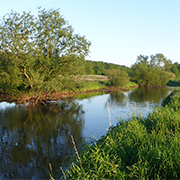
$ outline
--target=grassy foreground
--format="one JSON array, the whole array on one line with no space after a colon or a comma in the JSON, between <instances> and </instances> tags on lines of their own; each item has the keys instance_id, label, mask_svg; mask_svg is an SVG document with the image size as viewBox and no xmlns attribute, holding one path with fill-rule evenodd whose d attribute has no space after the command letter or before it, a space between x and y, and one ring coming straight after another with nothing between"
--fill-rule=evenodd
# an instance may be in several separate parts
<instances>
[{"instance_id":1,"label":"grassy foreground","mask_svg":"<svg viewBox=\"0 0 180 180\"><path fill-rule=\"evenodd\" d=\"M134 117L129 121L122 121L116 126L109 129L108 133L99 140L94 142L91 144L86 144L80 154L76 153L77 156L74 158L72 163L63 176L64 179L180 179L180 91L175 91L165 99L162 106L158 108L146 118L140 118Z\"/></svg>"}]
</instances>

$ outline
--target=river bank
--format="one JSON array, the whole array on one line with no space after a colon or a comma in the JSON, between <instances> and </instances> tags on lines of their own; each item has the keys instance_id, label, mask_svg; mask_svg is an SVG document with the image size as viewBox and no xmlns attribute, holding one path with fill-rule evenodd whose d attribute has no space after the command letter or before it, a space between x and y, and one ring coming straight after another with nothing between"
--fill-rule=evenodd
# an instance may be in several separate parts
<instances>
[{"instance_id":1,"label":"river bank","mask_svg":"<svg viewBox=\"0 0 180 180\"><path fill-rule=\"evenodd\" d=\"M32 105L39 104L46 104L51 101L55 101L69 99L74 99L77 95L84 94L94 93L98 92L103 93L111 93L124 91L128 91L128 90L133 88L137 88L138 86L136 83L129 81L125 86L121 87L115 87L111 86L108 80L108 76L92 75L87 75L82 77L82 82L80 82L79 87L71 87L71 89L65 89L59 92L53 92L33 91L18 91L7 93L4 91L0 91L0 101L13 102L17 103L18 104L34 104Z\"/></svg>"},{"instance_id":2,"label":"river bank","mask_svg":"<svg viewBox=\"0 0 180 180\"><path fill-rule=\"evenodd\" d=\"M153 113L149 113L148 118L132 117L131 121L120 121L117 126L111 127L106 135L101 138L101 139L90 144L89 143L85 145L81 153L76 153L76 157L71 165L62 176L67 179L179 179L180 177L179 169L180 163L179 158L180 160L180 132L179 128L180 124L180 113L179 109L180 105L180 91L174 91L163 101L163 106L156 109Z\"/></svg>"},{"instance_id":3,"label":"river bank","mask_svg":"<svg viewBox=\"0 0 180 180\"><path fill-rule=\"evenodd\" d=\"M127 91L131 88L136 88L136 86L131 86L133 87L121 87L123 88L117 87L108 87L91 89L72 91L53 92L40 92L42 93L36 92L24 93L15 95L11 95L4 92L1 92L0 95L0 101L13 102L17 103L18 104L27 104L25 103L34 104L46 104L51 101L55 101L69 99L73 99L78 95L82 94L86 94L98 92L107 93L111 93L123 91Z\"/></svg>"}]
</instances>

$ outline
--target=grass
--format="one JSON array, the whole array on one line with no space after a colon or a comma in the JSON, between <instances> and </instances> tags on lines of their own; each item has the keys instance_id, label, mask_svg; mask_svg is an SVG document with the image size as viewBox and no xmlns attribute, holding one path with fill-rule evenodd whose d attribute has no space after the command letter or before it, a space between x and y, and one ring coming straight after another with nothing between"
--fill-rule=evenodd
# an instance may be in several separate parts
<instances>
[{"instance_id":1,"label":"grass","mask_svg":"<svg viewBox=\"0 0 180 180\"><path fill-rule=\"evenodd\" d=\"M88 82L83 82L83 87L80 89L83 91L88 90L92 90L96 89L105 88L106 87L105 82L100 81L96 82L92 82L86 81Z\"/></svg>"},{"instance_id":2,"label":"grass","mask_svg":"<svg viewBox=\"0 0 180 180\"><path fill-rule=\"evenodd\" d=\"M104 94L104 92L93 92L91 93L86 93L88 94L85 93L79 94L75 96L77 98L75 99L81 100L90 98L96 96Z\"/></svg>"},{"instance_id":3,"label":"grass","mask_svg":"<svg viewBox=\"0 0 180 180\"><path fill-rule=\"evenodd\" d=\"M69 168L65 172L65 178L68 179L180 179L180 127L180 91L176 91L169 95L163 103L163 106L158 108L146 118L137 117L133 116L131 120L119 122L116 126L110 128L107 134L100 139L86 144L81 152L74 158Z\"/></svg>"},{"instance_id":4,"label":"grass","mask_svg":"<svg viewBox=\"0 0 180 180\"><path fill-rule=\"evenodd\" d=\"M125 87L129 88L134 87L138 87L138 85L134 82L129 81L125 86Z\"/></svg>"}]
</instances>

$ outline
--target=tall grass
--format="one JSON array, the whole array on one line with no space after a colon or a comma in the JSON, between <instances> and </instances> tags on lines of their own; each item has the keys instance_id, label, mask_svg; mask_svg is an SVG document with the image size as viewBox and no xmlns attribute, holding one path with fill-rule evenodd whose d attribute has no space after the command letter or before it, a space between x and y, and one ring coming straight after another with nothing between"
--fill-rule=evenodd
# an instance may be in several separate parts
<instances>
[{"instance_id":1,"label":"tall grass","mask_svg":"<svg viewBox=\"0 0 180 180\"><path fill-rule=\"evenodd\" d=\"M138 117L132 117L132 119L128 121L122 121L118 123L118 125L110 128L107 134L100 139L91 143L87 143L83 148L82 152L75 158L69 168L65 172L67 179L180 179L180 110L179 112L180 104L180 91L176 91L166 98L163 104L163 107L158 108L146 118Z\"/></svg>"}]
</instances>

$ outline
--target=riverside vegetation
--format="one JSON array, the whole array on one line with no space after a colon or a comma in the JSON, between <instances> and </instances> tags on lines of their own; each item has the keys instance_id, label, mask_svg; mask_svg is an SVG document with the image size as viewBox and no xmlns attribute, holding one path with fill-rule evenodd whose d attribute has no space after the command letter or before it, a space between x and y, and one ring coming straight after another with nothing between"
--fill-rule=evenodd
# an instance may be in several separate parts
<instances>
[{"instance_id":1,"label":"riverside vegetation","mask_svg":"<svg viewBox=\"0 0 180 180\"><path fill-rule=\"evenodd\" d=\"M0 99L4 101L14 101L20 103L30 102L35 104L38 103L45 103L49 100L57 100L64 97L74 97L74 92L82 92L95 89L109 89L109 87L124 88L131 86L151 87L152 86L165 86L169 80L173 81L176 78L180 78L180 65L177 63L172 64L172 60L168 59L161 53L150 56L150 61L148 56L143 55L139 55L135 63L131 68L124 66L109 63L90 61L84 61L90 52L89 50L91 43L86 37L74 33L74 29L72 27L62 16L58 10L46 10L39 7L38 10L37 16L32 15L31 12L23 12L22 14L12 11L1 18L0 31ZM82 80L82 75L101 75L109 77L107 81L87 82Z\"/></svg>"},{"instance_id":2,"label":"riverside vegetation","mask_svg":"<svg viewBox=\"0 0 180 180\"><path fill-rule=\"evenodd\" d=\"M11 13L4 15L1 20L0 31L0 96L0 100L13 101L20 103L28 102L37 103L44 103L49 100L57 100L63 97L72 97L74 92L92 89L104 88L109 85L115 85L111 81L110 77L110 83L99 82L93 83L82 81L82 75L88 74L88 69L91 69L87 66L88 62L84 61L89 53L89 48L92 43L85 38L87 37L75 34L72 27L61 15L58 10L46 10L39 7L38 10L37 16L33 16L30 12L24 12L20 14L12 10ZM127 69L129 68L116 65L109 65L110 67L117 68L124 74L121 77L124 86L129 80L128 72L123 72L122 68ZM99 66L95 67L98 75L99 72Z\"/></svg>"},{"instance_id":3,"label":"riverside vegetation","mask_svg":"<svg viewBox=\"0 0 180 180\"><path fill-rule=\"evenodd\" d=\"M111 127L106 135L99 140L85 144L80 154L76 151L76 157L74 157L71 165L63 174L63 179L180 179L180 173L179 169L180 165L180 116L180 90L177 90L172 93L163 101L162 106L158 108L153 112L149 114L147 118L135 117L135 116L126 121L120 121L117 126Z\"/></svg>"}]
</instances>

